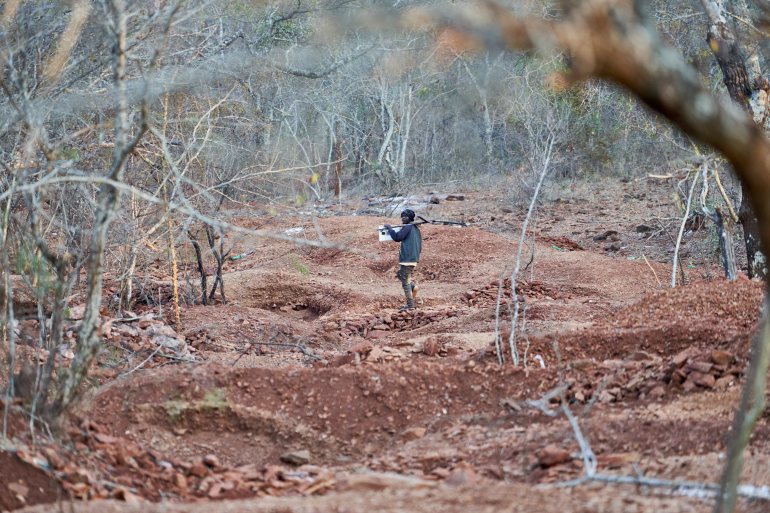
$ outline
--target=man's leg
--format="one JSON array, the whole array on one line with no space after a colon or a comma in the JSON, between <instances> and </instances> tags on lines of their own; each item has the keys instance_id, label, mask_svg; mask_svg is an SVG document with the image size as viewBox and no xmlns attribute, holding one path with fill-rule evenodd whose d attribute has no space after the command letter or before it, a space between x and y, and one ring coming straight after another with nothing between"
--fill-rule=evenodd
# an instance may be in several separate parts
<instances>
[{"instance_id":1,"label":"man's leg","mask_svg":"<svg viewBox=\"0 0 770 513\"><path fill-rule=\"evenodd\" d=\"M401 265L399 271L397 275L402 283L402 287L404 291L406 302L405 309L410 309L415 307L415 304L413 296L412 291L411 275L413 270L413 266L407 266Z\"/></svg>"}]
</instances>

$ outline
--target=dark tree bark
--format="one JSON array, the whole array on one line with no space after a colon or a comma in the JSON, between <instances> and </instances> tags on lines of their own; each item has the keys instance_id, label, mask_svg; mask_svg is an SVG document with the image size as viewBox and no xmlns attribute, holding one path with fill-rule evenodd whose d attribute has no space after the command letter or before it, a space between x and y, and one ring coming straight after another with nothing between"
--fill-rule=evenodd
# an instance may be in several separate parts
<instances>
[{"instance_id":1,"label":"dark tree bark","mask_svg":"<svg viewBox=\"0 0 770 513\"><path fill-rule=\"evenodd\" d=\"M717 207L711 217L717 228L717 232L722 256L722 263L725 273L726 278L731 281L737 279L737 272L734 253L732 243L732 231L730 228L730 220L729 215L726 219L724 215Z\"/></svg>"},{"instance_id":2,"label":"dark tree bark","mask_svg":"<svg viewBox=\"0 0 770 513\"><path fill-rule=\"evenodd\" d=\"M217 248L212 227L207 225L205 229L209 245L217 263L217 269L212 289L209 296L209 300L213 301L218 284L223 304L226 304L226 298L224 289L223 272L223 263L226 255L224 252L224 239L223 234L220 234L220 246Z\"/></svg>"},{"instance_id":3,"label":"dark tree bark","mask_svg":"<svg viewBox=\"0 0 770 513\"><path fill-rule=\"evenodd\" d=\"M744 185L742 185L742 193L743 199L738 213L740 221L743 227L744 241L746 248L748 267L748 275L750 278L757 277L767 280L768 276L767 261L765 255L761 247L759 233L759 223L756 215L750 203L747 199L748 195Z\"/></svg>"},{"instance_id":4,"label":"dark tree bark","mask_svg":"<svg viewBox=\"0 0 770 513\"><path fill-rule=\"evenodd\" d=\"M720 0L702 0L710 21L707 36L707 41L722 71L724 83L730 96L734 102L754 117L750 103L752 89L743 52L731 27L726 21L724 14L724 8ZM756 277L767 280L767 265L765 255L760 246L760 237L758 220L749 200L749 196L746 185L742 183L742 200L739 211L739 217L742 224L747 257L748 273L749 278Z\"/></svg>"},{"instance_id":5,"label":"dark tree bark","mask_svg":"<svg viewBox=\"0 0 770 513\"><path fill-rule=\"evenodd\" d=\"M188 231L188 238L190 239L194 249L196 257L198 269L200 275L201 289L201 301L203 305L207 305L208 301L207 290L208 292L207 278L204 266L200 244L191 231Z\"/></svg>"}]
</instances>

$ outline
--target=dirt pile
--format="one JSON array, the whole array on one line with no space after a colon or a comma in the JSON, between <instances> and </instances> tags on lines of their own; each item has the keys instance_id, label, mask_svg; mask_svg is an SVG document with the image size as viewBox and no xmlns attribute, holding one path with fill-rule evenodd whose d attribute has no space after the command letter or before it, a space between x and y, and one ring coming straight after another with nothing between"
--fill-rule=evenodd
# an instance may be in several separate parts
<instances>
[{"instance_id":1,"label":"dirt pile","mask_svg":"<svg viewBox=\"0 0 770 513\"><path fill-rule=\"evenodd\" d=\"M29 505L54 503L67 497L59 483L52 474L40 468L38 464L41 461L22 448L12 452L0 451L0 469L2 469L3 481L0 485L0 510L4 511L17 509Z\"/></svg>"},{"instance_id":2,"label":"dirt pile","mask_svg":"<svg viewBox=\"0 0 770 513\"><path fill-rule=\"evenodd\" d=\"M753 330L759 317L763 292L763 284L758 281L751 281L743 278L733 282L728 282L720 278L711 282L699 283L647 294L634 304L615 313L608 321L612 326L624 329L643 328L660 323L672 326L681 325L690 325L695 328L700 327L718 326L723 329L722 334L728 336L730 331L737 333L745 333ZM699 338L705 342L711 342L710 338L703 340L703 335L699 333Z\"/></svg>"}]
</instances>

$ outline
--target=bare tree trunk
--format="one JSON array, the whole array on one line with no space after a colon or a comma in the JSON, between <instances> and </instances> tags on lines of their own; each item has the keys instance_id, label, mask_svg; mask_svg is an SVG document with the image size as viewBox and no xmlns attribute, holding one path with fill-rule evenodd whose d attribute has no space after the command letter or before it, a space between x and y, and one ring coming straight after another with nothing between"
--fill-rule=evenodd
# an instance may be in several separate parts
<instances>
[{"instance_id":1,"label":"bare tree trunk","mask_svg":"<svg viewBox=\"0 0 770 513\"><path fill-rule=\"evenodd\" d=\"M137 237L131 237L128 250L129 252L128 261L125 272L122 279L120 290L119 307L121 312L132 309L133 283L138 253L138 245ZM132 194L131 205L132 217L135 225L136 233L139 233L140 227L137 220L138 214L136 203L136 199Z\"/></svg>"},{"instance_id":2,"label":"bare tree trunk","mask_svg":"<svg viewBox=\"0 0 770 513\"><path fill-rule=\"evenodd\" d=\"M395 130L395 122L391 107L387 98L387 93L385 85L381 85L381 92L380 102L381 110L381 121L383 132L383 140L377 158L377 168L375 171L382 182L386 185L390 185L390 173L386 173L383 168L386 163L390 166L391 162L391 139Z\"/></svg>"},{"instance_id":3,"label":"bare tree trunk","mask_svg":"<svg viewBox=\"0 0 770 513\"><path fill-rule=\"evenodd\" d=\"M700 175L697 171L693 177L693 181L687 198L686 205L682 220L676 241L674 254L673 257L673 264L671 282L671 286L672 288L676 287L676 275L677 267L681 268L681 264L679 261L679 252L683 235L687 220L689 216L693 195Z\"/></svg>"},{"instance_id":4,"label":"bare tree trunk","mask_svg":"<svg viewBox=\"0 0 770 513\"><path fill-rule=\"evenodd\" d=\"M410 131L412 123L412 85L408 84L405 91L401 92L402 107L401 112L401 120L399 134L399 145L398 150L397 163L395 171L399 181L403 179L405 175L406 157L407 148L409 141Z\"/></svg>"},{"instance_id":5,"label":"bare tree trunk","mask_svg":"<svg viewBox=\"0 0 770 513\"><path fill-rule=\"evenodd\" d=\"M86 294L86 306L83 320L78 335L78 343L74 358L69 369L62 373L57 397L53 407L53 413L59 413L70 404L75 397L78 388L86 376L90 365L97 353L100 342L97 326L103 286L103 269L104 255L109 227L120 205L121 191L111 183L105 183L99 191L87 265L88 280ZM133 139L129 140L128 102L126 73L127 63L126 47L127 35L127 21L124 0L112 0L107 8L114 24L114 37L113 60L114 80L117 92L117 110L115 124L115 144L109 178L114 182L122 182L124 175L127 158L147 129L146 102L142 107L141 124Z\"/></svg>"},{"instance_id":6,"label":"bare tree trunk","mask_svg":"<svg viewBox=\"0 0 770 513\"><path fill-rule=\"evenodd\" d=\"M477 80L476 75L472 72L465 59L460 59L463 65L478 94L481 105L483 120L483 131L482 138L484 142L486 159L488 164L491 164L493 160L493 145L494 125L489 102L489 84L491 72L492 62L490 62L490 53L488 50L484 56L484 70L481 82Z\"/></svg>"},{"instance_id":7,"label":"bare tree trunk","mask_svg":"<svg viewBox=\"0 0 770 513\"><path fill-rule=\"evenodd\" d=\"M737 105L744 109L754 118L762 115L752 111L752 89L747 68L747 64L732 28L727 22L724 6L722 0L701 0L709 18L709 24L707 40L718 63L722 72L724 82L730 96ZM746 248L748 267L748 276L767 279L767 263L765 255L760 245L759 227L756 215L753 210L744 184L742 184L742 200L739 212L744 234L744 241Z\"/></svg>"},{"instance_id":8,"label":"bare tree trunk","mask_svg":"<svg viewBox=\"0 0 770 513\"><path fill-rule=\"evenodd\" d=\"M335 174L334 193L335 197L339 199L341 195L342 187L343 164L342 161L342 142L338 134L335 139L334 154L334 168Z\"/></svg>"},{"instance_id":9,"label":"bare tree trunk","mask_svg":"<svg viewBox=\"0 0 770 513\"><path fill-rule=\"evenodd\" d=\"M193 246L196 256L201 285L201 301L203 305L208 305L208 293L207 278L204 266L200 244L195 237L192 232L188 230L188 236Z\"/></svg>"},{"instance_id":10,"label":"bare tree trunk","mask_svg":"<svg viewBox=\"0 0 770 513\"><path fill-rule=\"evenodd\" d=\"M127 266L122 281L120 289L119 306L121 312L132 309L133 288L133 282L138 254L137 241L134 241L134 243L130 245Z\"/></svg>"},{"instance_id":11,"label":"bare tree trunk","mask_svg":"<svg viewBox=\"0 0 770 513\"><path fill-rule=\"evenodd\" d=\"M226 299L224 289L223 273L224 251L224 239L223 234L220 233L220 247L217 249L212 226L207 225L205 229L209 245L217 263L217 268L216 275L214 279L214 284L210 293L209 298L210 302L214 298L217 287L218 284L223 304L226 304Z\"/></svg>"},{"instance_id":12,"label":"bare tree trunk","mask_svg":"<svg viewBox=\"0 0 770 513\"><path fill-rule=\"evenodd\" d=\"M760 241L760 229L758 219L748 199L749 195L745 188L742 184L743 198L739 210L739 218L742 224L746 249L748 268L748 276L751 278L758 277L767 280L768 266L766 256L762 249Z\"/></svg>"},{"instance_id":13,"label":"bare tree trunk","mask_svg":"<svg viewBox=\"0 0 770 513\"><path fill-rule=\"evenodd\" d=\"M522 224L520 236L517 248L517 252L514 270L511 275L511 298L514 305L514 310L511 325L511 333L509 339L509 344L513 365L519 365L519 357L516 339L517 325L520 309L520 302L518 298L517 287L518 276L521 268L523 249L525 245L526 235L527 229L539 197L540 190L550 167L553 147L556 141L555 134L551 133L546 143L547 146L543 157L542 168L533 192L532 196L525 219Z\"/></svg>"},{"instance_id":14,"label":"bare tree trunk","mask_svg":"<svg viewBox=\"0 0 770 513\"><path fill-rule=\"evenodd\" d=\"M733 281L737 278L737 271L734 252L732 244L732 231L729 226L731 222L729 216L725 216L720 209L715 209L714 216L714 221L717 227L718 235L721 251L723 267L725 271L725 275L728 280Z\"/></svg>"},{"instance_id":15,"label":"bare tree trunk","mask_svg":"<svg viewBox=\"0 0 770 513\"><path fill-rule=\"evenodd\" d=\"M12 200L9 195L0 226L0 275L0 322L0 342L7 342L8 352L7 358L8 372L8 383L6 388L3 412L2 431L3 438L7 437L9 406L14 393L15 351L15 342L13 298L12 282L10 278L11 269L7 243L9 222ZM14 175L11 189L15 189L16 183L16 176Z\"/></svg>"},{"instance_id":16,"label":"bare tree trunk","mask_svg":"<svg viewBox=\"0 0 770 513\"><path fill-rule=\"evenodd\" d=\"M39 223L37 214L41 209L36 196L30 195L28 206L30 210L29 222L31 235L37 250L54 271L56 275L53 299L51 306L51 317L49 325L44 306L46 297L41 295L38 299L38 322L40 327L39 340L39 347L47 350L48 354L45 364L42 369L36 365L34 384L28 392L31 398L30 411L30 429L34 431L34 420L39 409L44 409L48 405L50 384L54 370L57 351L62 341L64 315L67 302L67 297L74 286L79 267L78 263L70 260L67 256L62 257L50 250L39 231Z\"/></svg>"},{"instance_id":17,"label":"bare tree trunk","mask_svg":"<svg viewBox=\"0 0 770 513\"><path fill-rule=\"evenodd\" d=\"M172 282L172 299L174 311L175 328L178 333L181 329L181 326L179 300L178 279L178 268L172 220L170 215L167 215L167 221L168 239L170 262L170 266Z\"/></svg>"},{"instance_id":18,"label":"bare tree trunk","mask_svg":"<svg viewBox=\"0 0 770 513\"><path fill-rule=\"evenodd\" d=\"M702 177L703 183L701 191L700 203L702 212L715 223L719 240L721 257L725 276L729 281L733 281L737 279L737 270L732 241L732 228L733 218L729 215L725 217L719 208L712 209L708 207L707 202L709 185L708 176L708 170L705 161L702 170ZM718 171L714 169L714 175L715 181L720 192L724 192L719 179ZM725 193L724 199L728 206L728 210L732 208Z\"/></svg>"},{"instance_id":19,"label":"bare tree trunk","mask_svg":"<svg viewBox=\"0 0 770 513\"><path fill-rule=\"evenodd\" d=\"M739 408L736 414L728 448L728 458L721 478L720 489L714 509L714 513L733 513L737 496L736 492L743 464L743 452L749 441L751 433L764 408L764 397L768 364L770 360L770 328L768 324L766 296L765 311L760 331L755 338L749 372ZM702 0L710 21L707 39L721 69L725 85L732 100L747 112L753 120L762 115L752 111L752 92L745 60L733 31L726 21L723 0ZM749 278L757 277L767 280L767 267L766 254L760 244L760 227L756 213L752 207L750 191L746 183L742 181L742 200L739 212L739 217L743 226Z\"/></svg>"}]
</instances>

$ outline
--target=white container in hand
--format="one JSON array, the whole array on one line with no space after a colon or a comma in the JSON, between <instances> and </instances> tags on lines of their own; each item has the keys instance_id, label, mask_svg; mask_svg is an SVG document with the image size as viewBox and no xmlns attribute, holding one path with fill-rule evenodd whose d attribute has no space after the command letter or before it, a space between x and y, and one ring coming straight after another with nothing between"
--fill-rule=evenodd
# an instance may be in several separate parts
<instances>
[{"instance_id":1,"label":"white container in hand","mask_svg":"<svg viewBox=\"0 0 770 513\"><path fill-rule=\"evenodd\" d=\"M380 242L387 241L391 241L393 240L390 236L388 232L383 226L378 227L379 239ZM391 228L394 230L392 231L396 232L400 231L401 227L402 226L396 226Z\"/></svg>"}]
</instances>

